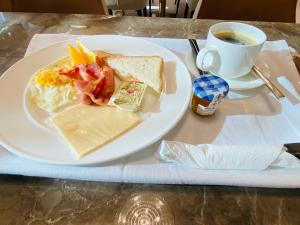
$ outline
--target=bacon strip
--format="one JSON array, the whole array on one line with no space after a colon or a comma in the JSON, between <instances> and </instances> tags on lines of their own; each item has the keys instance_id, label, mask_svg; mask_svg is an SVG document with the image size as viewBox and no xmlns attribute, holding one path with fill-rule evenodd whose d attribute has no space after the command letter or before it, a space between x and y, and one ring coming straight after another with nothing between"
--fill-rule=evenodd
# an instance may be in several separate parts
<instances>
[{"instance_id":1,"label":"bacon strip","mask_svg":"<svg viewBox=\"0 0 300 225\"><path fill-rule=\"evenodd\" d=\"M80 76L79 72L79 68L78 67L74 67L74 68L68 71L66 71L60 70L59 73L63 75L69 77L67 78L75 79L75 80L79 79L79 74Z\"/></svg>"},{"instance_id":2,"label":"bacon strip","mask_svg":"<svg viewBox=\"0 0 300 225\"><path fill-rule=\"evenodd\" d=\"M80 92L80 101L85 104L91 104L93 103L99 105L107 104L110 98L114 91L114 77L113 70L109 67L105 65L102 69L97 63L91 63L87 65L79 65L72 69L68 71L60 71L60 74L67 76L75 81L75 86Z\"/></svg>"}]
</instances>

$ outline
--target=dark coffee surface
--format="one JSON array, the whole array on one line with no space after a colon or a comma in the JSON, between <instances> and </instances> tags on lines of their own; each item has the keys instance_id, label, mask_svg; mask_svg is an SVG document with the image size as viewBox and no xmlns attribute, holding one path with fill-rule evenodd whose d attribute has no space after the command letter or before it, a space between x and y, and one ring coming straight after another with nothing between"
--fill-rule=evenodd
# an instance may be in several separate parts
<instances>
[{"instance_id":1,"label":"dark coffee surface","mask_svg":"<svg viewBox=\"0 0 300 225\"><path fill-rule=\"evenodd\" d=\"M241 45L255 45L256 43L256 41L252 38L248 36L245 34L237 32L225 31L223 32L218 32L214 33L215 37L216 37L221 40L229 43Z\"/></svg>"}]
</instances>

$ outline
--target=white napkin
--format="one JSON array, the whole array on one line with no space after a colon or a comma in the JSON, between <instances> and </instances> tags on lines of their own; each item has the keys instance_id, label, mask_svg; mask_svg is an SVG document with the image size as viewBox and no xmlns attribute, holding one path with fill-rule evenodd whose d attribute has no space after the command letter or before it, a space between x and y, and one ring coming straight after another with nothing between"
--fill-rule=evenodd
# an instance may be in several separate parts
<instances>
[{"instance_id":1,"label":"white napkin","mask_svg":"<svg viewBox=\"0 0 300 225\"><path fill-rule=\"evenodd\" d=\"M163 140L158 152L157 157L163 161L181 164L202 169L223 170L266 170L269 166L291 168L300 168L300 161L292 155L286 152L287 149L282 145L216 145L206 144L194 145L172 141L164 141Z\"/></svg>"},{"instance_id":2,"label":"white napkin","mask_svg":"<svg viewBox=\"0 0 300 225\"><path fill-rule=\"evenodd\" d=\"M292 98L279 102L270 93L268 89L264 88L240 92L230 92L230 100L224 100L213 117L207 118L202 118L195 115L189 109L175 128L166 135L163 139L194 144L201 144L206 143L222 145L284 144L284 143L300 142L300 121L299 117L300 107L300 94L299 76L291 58L288 46L285 41L267 42L265 47L266 51L262 55L271 70L272 78L280 83L280 87L287 96ZM194 184L269 187L293 188L300 187L300 169L270 167L263 171L245 170L205 170L188 167L175 163L162 163L154 156L161 141L135 154L110 163L83 167L64 166L45 164L18 157L10 153L0 146L0 174L16 174L57 178L117 182L173 184ZM33 37L28 47L26 55L60 41L71 39L77 36L66 34L40 34ZM168 48L184 61L186 55L191 49L187 40L179 39L143 38L147 40ZM200 45L205 40L198 40Z\"/></svg>"}]
</instances>

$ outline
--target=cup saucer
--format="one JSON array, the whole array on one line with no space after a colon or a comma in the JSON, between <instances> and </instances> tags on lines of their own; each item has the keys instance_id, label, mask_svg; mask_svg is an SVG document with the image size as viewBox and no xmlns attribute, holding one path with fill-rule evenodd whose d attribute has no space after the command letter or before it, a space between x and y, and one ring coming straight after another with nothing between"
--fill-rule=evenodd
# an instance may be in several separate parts
<instances>
[{"instance_id":1,"label":"cup saucer","mask_svg":"<svg viewBox=\"0 0 300 225\"><path fill-rule=\"evenodd\" d=\"M251 71L250 73L244 76L237 78L232 79L224 78L223 79L228 83L231 90L244 90L253 89L261 86L264 85L264 81L259 78L259 77L255 75L255 73ZM192 52L190 52L186 54L185 59L185 64L187 67L189 71L194 77L198 77L199 75L199 73L193 58Z\"/></svg>"}]
</instances>

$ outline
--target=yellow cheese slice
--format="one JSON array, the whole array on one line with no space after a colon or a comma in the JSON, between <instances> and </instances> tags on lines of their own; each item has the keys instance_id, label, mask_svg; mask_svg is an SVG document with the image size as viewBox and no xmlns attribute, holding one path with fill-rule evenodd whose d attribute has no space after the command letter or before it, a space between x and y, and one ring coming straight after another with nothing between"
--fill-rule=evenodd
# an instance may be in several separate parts
<instances>
[{"instance_id":1,"label":"yellow cheese slice","mask_svg":"<svg viewBox=\"0 0 300 225\"><path fill-rule=\"evenodd\" d=\"M56 126L59 132L74 151L80 157L84 156L99 147L113 140L138 124L142 120L138 114L129 112L122 111L116 108L107 106L95 106L79 104L69 108L52 116L52 120Z\"/></svg>"}]
</instances>

